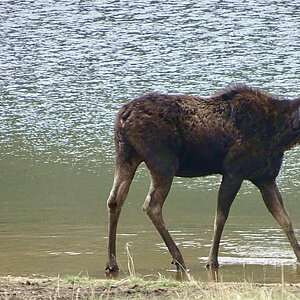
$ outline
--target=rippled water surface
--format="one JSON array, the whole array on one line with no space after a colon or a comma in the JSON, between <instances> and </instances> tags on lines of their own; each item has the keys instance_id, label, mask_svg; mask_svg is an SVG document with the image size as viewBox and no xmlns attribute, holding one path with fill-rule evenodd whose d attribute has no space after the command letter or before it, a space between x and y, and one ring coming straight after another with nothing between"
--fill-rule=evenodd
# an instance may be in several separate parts
<instances>
[{"instance_id":1,"label":"rippled water surface","mask_svg":"<svg viewBox=\"0 0 300 300\"><path fill-rule=\"evenodd\" d=\"M82 273L101 278L106 260L107 228L106 200L112 183L113 169L113 122L116 112L121 105L143 93L154 90L172 93L190 93L208 96L233 83L242 82L261 87L284 98L299 97L300 51L300 5L295 1L184 1L179 3L171 1L24 1L2 0L0 4L0 248L1 274L18 274L60 275ZM218 275L223 280L248 280L264 282L278 282L282 280L300 282L300 271L287 240L263 205L259 194L249 183L245 183L234 204L223 237L220 252L221 268ZM165 217L169 228L180 248L193 275L204 280L212 280L212 274L203 268L210 246L219 176L196 179L176 179L165 205ZM130 250L134 257L136 272L143 275L162 273L172 276L170 257L160 237L140 208L148 190L149 176L145 168L141 166L133 184L120 221L118 240L119 259L125 275L127 268L126 242L130 242ZM296 233L300 238L300 148L296 147L286 155L282 171L278 180L286 206L292 218Z\"/></svg>"}]
</instances>

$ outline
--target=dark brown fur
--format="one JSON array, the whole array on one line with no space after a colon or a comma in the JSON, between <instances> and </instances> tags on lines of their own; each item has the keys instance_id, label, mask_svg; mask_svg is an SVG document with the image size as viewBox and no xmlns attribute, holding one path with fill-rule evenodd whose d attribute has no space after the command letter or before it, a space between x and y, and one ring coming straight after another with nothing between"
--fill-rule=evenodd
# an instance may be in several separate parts
<instances>
[{"instance_id":1,"label":"dark brown fur","mask_svg":"<svg viewBox=\"0 0 300 300\"><path fill-rule=\"evenodd\" d=\"M221 92L210 98L204 98L188 95L167 95L156 93L147 94L126 104L120 109L115 122L116 168L114 183L108 202L110 220L109 231L109 260L106 268L111 271L117 270L115 242L117 222L131 182L137 167L144 161L151 173L151 187L143 208L163 238L178 268L185 269L185 265L180 252L165 226L162 215L162 207L171 185L174 176L186 177L203 176L211 174L219 174L223 176L219 192L212 248L210 252L207 267L218 267L217 257L220 238L232 203L244 179L250 180L258 187L268 208L288 236L298 261L300 261L300 248L294 234L293 229L275 182L280 169L284 152L296 144L300 142L300 132L299 113L300 99L279 101L276 97L262 91L241 84L230 89Z\"/></svg>"}]
</instances>

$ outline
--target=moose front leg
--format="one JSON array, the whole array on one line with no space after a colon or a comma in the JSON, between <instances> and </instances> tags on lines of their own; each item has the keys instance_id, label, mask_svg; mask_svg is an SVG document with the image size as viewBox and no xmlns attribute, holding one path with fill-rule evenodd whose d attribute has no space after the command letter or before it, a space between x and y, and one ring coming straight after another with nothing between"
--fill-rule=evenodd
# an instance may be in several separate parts
<instances>
[{"instance_id":1,"label":"moose front leg","mask_svg":"<svg viewBox=\"0 0 300 300\"><path fill-rule=\"evenodd\" d=\"M212 245L210 251L208 260L205 268L214 268L219 267L218 258L218 251L221 237L225 223L228 217L229 211L232 203L241 186L243 179L239 177L235 177L228 175L223 175L222 182L218 193L218 197L217 210L215 218L213 238Z\"/></svg>"},{"instance_id":2,"label":"moose front leg","mask_svg":"<svg viewBox=\"0 0 300 300\"><path fill-rule=\"evenodd\" d=\"M289 216L286 210L285 210L281 195L276 184L275 180L268 180L270 181L258 182L252 182L257 186L261 192L264 202L270 212L282 228L289 240L295 254L299 263L300 261L300 247L298 242L295 236L291 221Z\"/></svg>"}]
</instances>

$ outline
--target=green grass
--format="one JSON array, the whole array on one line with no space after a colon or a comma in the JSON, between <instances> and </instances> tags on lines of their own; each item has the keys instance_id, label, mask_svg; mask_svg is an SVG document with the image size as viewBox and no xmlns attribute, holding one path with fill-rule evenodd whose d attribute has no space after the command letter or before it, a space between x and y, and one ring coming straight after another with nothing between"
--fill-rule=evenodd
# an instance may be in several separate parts
<instances>
[{"instance_id":1,"label":"green grass","mask_svg":"<svg viewBox=\"0 0 300 300\"><path fill-rule=\"evenodd\" d=\"M156 279L149 279L149 277L129 276L127 278L118 280L106 279L92 279L86 276L69 276L62 278L42 278L42 279L18 277L0 277L0 299L36 299L32 295L40 295L39 299L83 299L87 300L106 299L173 299L188 300L192 299L223 300L300 300L300 284L258 284L246 282L234 283L210 283L198 281L190 277L185 281L180 282L173 279L166 278L158 274ZM16 294L21 296L18 298L14 298Z\"/></svg>"},{"instance_id":2,"label":"green grass","mask_svg":"<svg viewBox=\"0 0 300 300\"><path fill-rule=\"evenodd\" d=\"M88 281L90 280L88 276L74 275L68 275L70 276L66 276L63 280L64 281L67 283L74 284L81 284L86 282L90 282Z\"/></svg>"},{"instance_id":3,"label":"green grass","mask_svg":"<svg viewBox=\"0 0 300 300\"><path fill-rule=\"evenodd\" d=\"M196 299L219 300L246 300L250 299L259 300L291 300L300 299L300 284L296 285L286 285L278 284L274 285L249 283L245 282L241 283L204 283L190 278L186 281L181 282L160 276L155 280L150 280L137 276L130 276L121 280L89 280L83 279L75 284L83 286L89 285L94 291L94 297L99 289L103 288L102 296L90 299L179 299L183 300Z\"/></svg>"}]
</instances>

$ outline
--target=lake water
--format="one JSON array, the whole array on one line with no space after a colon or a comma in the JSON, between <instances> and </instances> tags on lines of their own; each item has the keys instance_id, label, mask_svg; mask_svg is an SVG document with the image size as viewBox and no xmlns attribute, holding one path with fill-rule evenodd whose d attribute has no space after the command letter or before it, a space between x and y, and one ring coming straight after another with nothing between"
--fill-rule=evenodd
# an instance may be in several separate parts
<instances>
[{"instance_id":1,"label":"lake water","mask_svg":"<svg viewBox=\"0 0 300 300\"><path fill-rule=\"evenodd\" d=\"M299 97L300 61L300 5L295 1L180 1L91 1L1 0L0 6L0 275L52 275L81 274L104 279L107 242L107 221L106 200L112 184L114 166L113 123L117 110L121 105L143 93L154 90L171 93L190 93L208 96L231 84L242 82L261 87L284 98ZM245 182L232 208L221 242L219 280L225 281L248 280L258 282L300 282L300 268L286 238L266 209L256 188ZM166 223L182 251L187 265L196 279L213 280L211 272L204 268L211 241L219 175L195 179L176 179L164 207ZM171 259L159 235L141 209L149 184L149 176L145 167L140 166L122 213L118 233L118 255L123 277L128 273L126 247L127 242L134 259L136 272L142 275L159 274L174 276L170 263ZM286 154L283 166L278 182L297 235L300 239L300 146Z\"/></svg>"}]
</instances>

